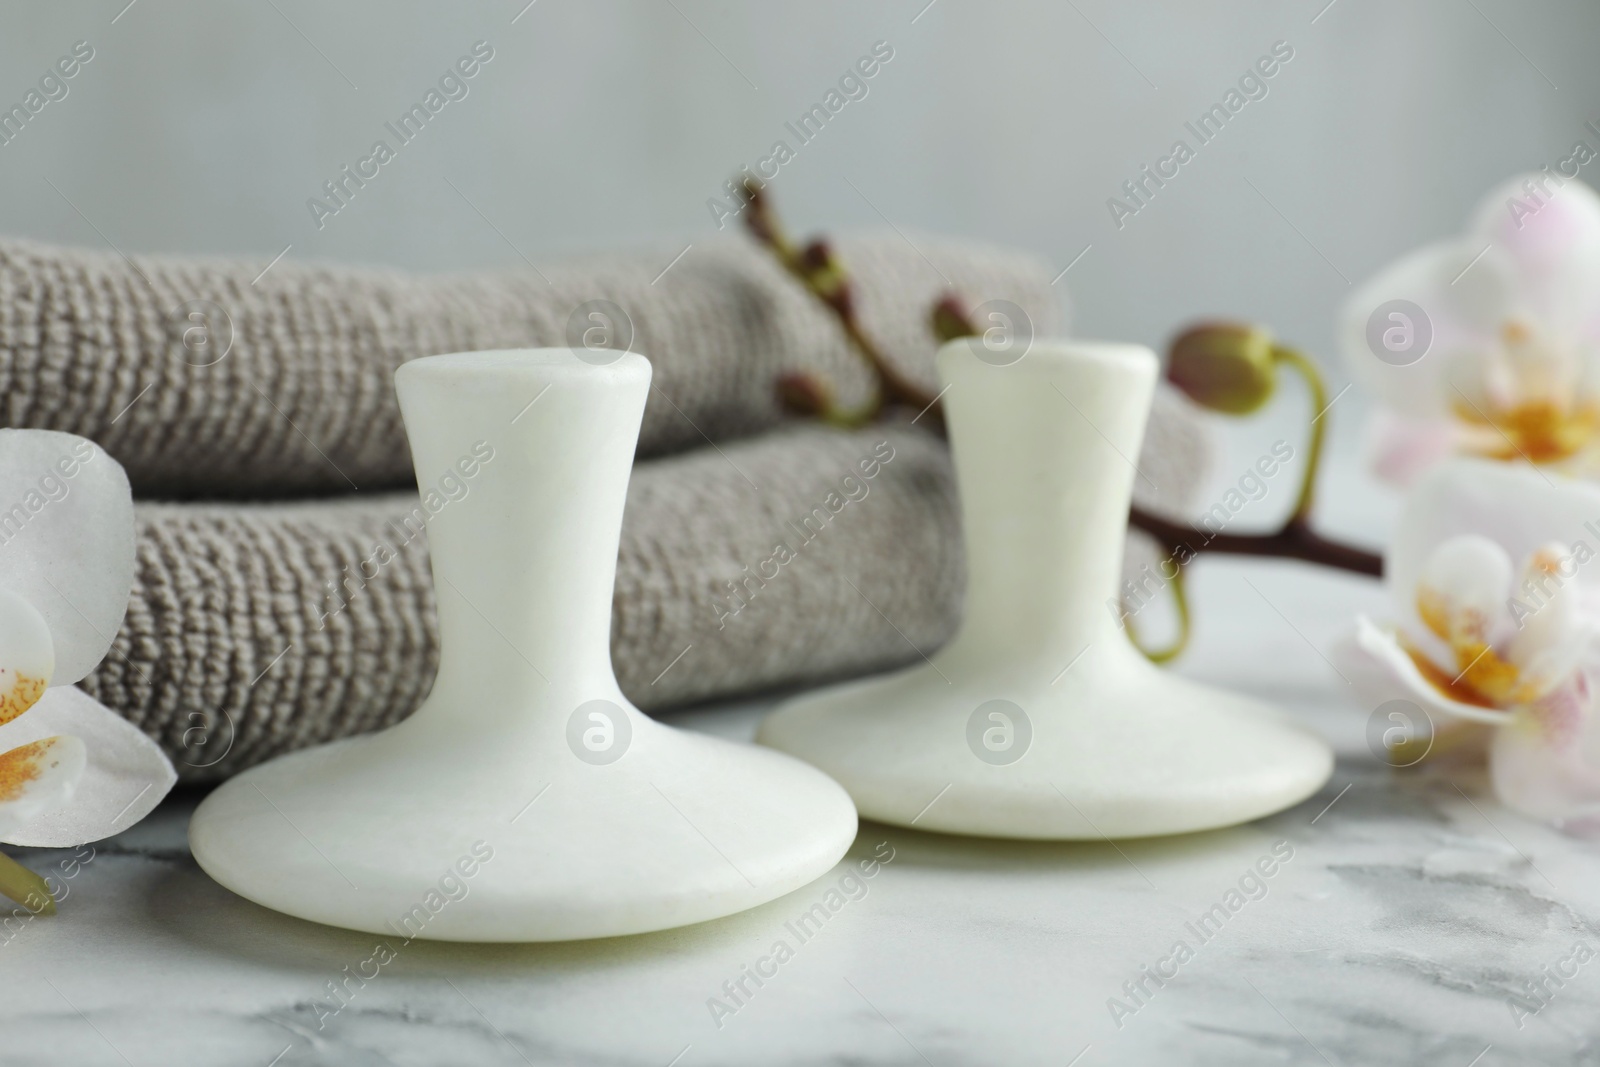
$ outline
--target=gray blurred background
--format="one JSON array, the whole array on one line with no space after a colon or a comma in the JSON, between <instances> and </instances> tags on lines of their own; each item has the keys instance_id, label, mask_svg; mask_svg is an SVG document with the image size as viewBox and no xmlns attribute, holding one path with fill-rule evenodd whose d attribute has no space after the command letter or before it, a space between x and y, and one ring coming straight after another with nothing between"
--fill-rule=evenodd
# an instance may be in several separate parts
<instances>
[{"instance_id":1,"label":"gray blurred background","mask_svg":"<svg viewBox=\"0 0 1600 1067\"><path fill-rule=\"evenodd\" d=\"M930 230L1028 248L1052 265L1078 334L1162 344L1181 323L1201 314L1259 319L1324 358L1336 391L1347 379L1332 347L1334 311L1350 287L1411 246L1458 231L1479 196L1502 177L1559 160L1600 111L1600 8L1590 0L1474 0L1192 3L1140 0L740 3L724 0L416 4L266 0L226 3L112 0L68 5L8 5L0 41L0 104L9 109L80 39L95 56L0 154L0 233L138 251L206 252L376 263L429 271L544 263L603 246L649 243L665 255L718 232L707 203L742 164L754 166L780 137L797 150L772 183L779 207L796 230L896 227L911 239ZM306 203L378 138L480 39L495 55L445 109L319 230ZM1280 40L1294 53L1249 103L1119 230L1106 203L1179 137ZM813 140L802 146L784 124L795 122L882 40L894 54ZM1348 453L1362 403L1342 400L1337 435ZM1276 432L1255 426L1238 462L1248 462Z\"/></svg>"}]
</instances>

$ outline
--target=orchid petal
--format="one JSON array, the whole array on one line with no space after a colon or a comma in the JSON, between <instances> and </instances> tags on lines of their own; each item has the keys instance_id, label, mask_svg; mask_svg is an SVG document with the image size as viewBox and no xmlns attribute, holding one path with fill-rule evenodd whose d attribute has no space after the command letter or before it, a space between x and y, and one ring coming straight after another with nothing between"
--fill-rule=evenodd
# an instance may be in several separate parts
<instances>
[{"instance_id":1,"label":"orchid petal","mask_svg":"<svg viewBox=\"0 0 1600 1067\"><path fill-rule=\"evenodd\" d=\"M0 586L25 599L46 622L53 641L57 684L72 684L88 674L107 653L126 612L134 575L135 534L131 492L123 467L92 442L72 434L40 430L0 429Z\"/></svg>"},{"instance_id":2,"label":"orchid petal","mask_svg":"<svg viewBox=\"0 0 1600 1067\"><path fill-rule=\"evenodd\" d=\"M1498 343L1499 331L1511 302L1511 283L1498 263L1473 262L1483 253L1483 242L1457 241L1418 248L1363 284L1344 303L1340 317L1340 341L1352 376L1385 405L1417 418L1449 417L1463 400L1456 389L1464 390L1470 403L1479 403L1478 373L1471 365ZM1404 301L1420 309L1422 318L1403 312L1420 345L1424 330L1429 343L1411 359L1401 352L1388 359L1375 350L1368 335L1374 319L1402 323L1384 316L1394 314L1396 301Z\"/></svg>"},{"instance_id":3,"label":"orchid petal","mask_svg":"<svg viewBox=\"0 0 1600 1067\"><path fill-rule=\"evenodd\" d=\"M69 803L85 769L85 747L81 740L67 735L32 740L0 754L0 839L13 843L11 835L46 812L60 809Z\"/></svg>"},{"instance_id":4,"label":"orchid petal","mask_svg":"<svg viewBox=\"0 0 1600 1067\"><path fill-rule=\"evenodd\" d=\"M1590 634L1579 620L1580 603L1573 586L1578 567L1569 546L1551 542L1528 557L1516 595L1527 614L1519 613L1518 630L1508 645L1505 660L1517 667L1524 699L1535 699L1568 680L1580 666Z\"/></svg>"},{"instance_id":5,"label":"orchid petal","mask_svg":"<svg viewBox=\"0 0 1600 1067\"><path fill-rule=\"evenodd\" d=\"M1385 632L1363 615L1357 617L1356 647L1370 658L1371 665L1384 674L1387 679L1426 710L1475 721L1498 725L1508 722L1511 717L1509 713L1466 703L1449 697L1425 677L1411 657L1391 633Z\"/></svg>"},{"instance_id":6,"label":"orchid petal","mask_svg":"<svg viewBox=\"0 0 1600 1067\"><path fill-rule=\"evenodd\" d=\"M1385 577L1406 632L1415 632L1423 626L1415 605L1415 594L1428 558L1438 545L1464 531L1474 531L1496 542L1513 559L1521 559L1554 542L1573 548L1583 541L1592 553L1600 546L1600 485L1547 475L1527 466L1472 459L1452 459L1431 470L1409 493L1385 558ZM1594 580L1579 571L1577 595L1580 605L1593 602L1580 587ZM1507 628L1513 625L1510 604L1502 603Z\"/></svg>"},{"instance_id":7,"label":"orchid petal","mask_svg":"<svg viewBox=\"0 0 1600 1067\"><path fill-rule=\"evenodd\" d=\"M54 673L54 655L50 632L43 618L24 599L0 588L0 726L6 724L30 709L43 695Z\"/></svg>"},{"instance_id":8,"label":"orchid petal","mask_svg":"<svg viewBox=\"0 0 1600 1067\"><path fill-rule=\"evenodd\" d=\"M1600 197L1584 182L1571 180L1555 186L1555 179L1543 174L1527 174L1512 178L1487 194L1475 212L1473 232L1497 249L1509 265L1516 301L1523 313L1565 335L1577 331L1593 313L1594 295L1600 288Z\"/></svg>"},{"instance_id":9,"label":"orchid petal","mask_svg":"<svg viewBox=\"0 0 1600 1067\"><path fill-rule=\"evenodd\" d=\"M1371 416L1368 427L1368 450L1369 462L1375 474L1386 483L1402 487L1410 486L1424 473L1458 451L1464 442L1461 423L1443 418L1413 419L1404 417L1384 408L1378 408Z\"/></svg>"},{"instance_id":10,"label":"orchid petal","mask_svg":"<svg viewBox=\"0 0 1600 1067\"><path fill-rule=\"evenodd\" d=\"M1492 725L1475 716L1469 719L1439 705L1435 700L1441 695L1435 688L1424 702L1434 711L1427 711L1429 729L1425 734L1416 732L1414 721L1401 744L1386 744L1385 762L1396 767L1412 766L1423 758L1484 759L1489 738L1506 718L1500 717ZM1417 706L1417 672L1405 669L1406 678L1402 679L1387 649L1376 656L1361 647L1359 627L1345 633L1327 650L1338 674L1351 685L1364 706L1379 710L1394 700L1405 700ZM1378 639L1396 645L1395 639L1374 626L1369 620L1361 619L1361 623L1374 630Z\"/></svg>"},{"instance_id":11,"label":"orchid petal","mask_svg":"<svg viewBox=\"0 0 1600 1067\"><path fill-rule=\"evenodd\" d=\"M116 834L142 820L170 790L177 778L171 763L155 742L132 724L74 686L51 687L30 714L0 729L0 741L10 745L52 733L68 733L87 742L87 762L70 805L37 813L0 831L0 840L11 844L42 847L72 847Z\"/></svg>"},{"instance_id":12,"label":"orchid petal","mask_svg":"<svg viewBox=\"0 0 1600 1067\"><path fill-rule=\"evenodd\" d=\"M1496 624L1505 611L1505 603L1512 576L1511 558L1498 543L1477 533L1455 535L1435 546L1426 559L1416 587L1417 607L1423 622L1431 632L1455 646L1464 643L1489 644L1494 639Z\"/></svg>"},{"instance_id":13,"label":"orchid petal","mask_svg":"<svg viewBox=\"0 0 1600 1067\"><path fill-rule=\"evenodd\" d=\"M1490 776L1497 795L1506 806L1532 818L1559 821L1600 814L1600 731L1586 684L1578 683L1561 688L1540 701L1521 709L1511 724L1497 731L1490 746Z\"/></svg>"},{"instance_id":14,"label":"orchid petal","mask_svg":"<svg viewBox=\"0 0 1600 1067\"><path fill-rule=\"evenodd\" d=\"M1586 255L1589 248L1600 247L1600 197L1583 181L1567 181L1555 187L1546 175L1530 173L1510 178L1484 196L1473 214L1472 231L1506 248L1522 264L1530 268L1562 267Z\"/></svg>"}]
</instances>

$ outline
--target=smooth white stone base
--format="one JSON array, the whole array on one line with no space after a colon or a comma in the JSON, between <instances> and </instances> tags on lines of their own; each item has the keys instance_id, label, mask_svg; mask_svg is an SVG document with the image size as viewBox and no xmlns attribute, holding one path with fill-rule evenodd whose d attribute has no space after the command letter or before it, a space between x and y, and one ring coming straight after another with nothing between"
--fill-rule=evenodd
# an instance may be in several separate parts
<instances>
[{"instance_id":1,"label":"smooth white stone base","mask_svg":"<svg viewBox=\"0 0 1600 1067\"><path fill-rule=\"evenodd\" d=\"M489 753L410 745L404 724L377 736L352 739L284 757L234 778L207 797L191 826L190 845L201 866L222 885L266 907L315 921L374 933L457 941L549 941L631 934L690 924L738 912L791 892L827 871L848 848L856 832L856 814L841 787L797 761L755 748L669 728L629 709L634 738L626 755L613 765L589 766L562 750L549 760L531 760L513 740ZM446 903L419 925L403 921L481 840L493 853L470 878L454 872L467 896ZM483 789L485 782L516 783L515 789Z\"/></svg>"},{"instance_id":2,"label":"smooth white stone base","mask_svg":"<svg viewBox=\"0 0 1600 1067\"><path fill-rule=\"evenodd\" d=\"M1089 662L1090 652L1052 687L1046 672L1030 683L1020 678L947 682L927 665L814 693L790 701L762 723L757 740L821 768L847 788L862 818L921 829L995 837L1072 840L1153 836L1222 827L1256 819L1294 805L1317 792L1332 772L1329 746L1264 705L1134 664L1110 678L1105 668ZM1027 753L1013 765L991 765L975 757L967 742L968 719L975 708L998 697L1026 709L1033 733Z\"/></svg>"}]
</instances>

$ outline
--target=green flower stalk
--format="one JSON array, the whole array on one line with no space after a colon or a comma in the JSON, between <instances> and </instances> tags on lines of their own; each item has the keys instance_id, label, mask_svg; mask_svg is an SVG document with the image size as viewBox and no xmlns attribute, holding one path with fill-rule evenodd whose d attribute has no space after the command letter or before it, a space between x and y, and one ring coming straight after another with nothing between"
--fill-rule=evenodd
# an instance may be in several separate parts
<instances>
[{"instance_id":1,"label":"green flower stalk","mask_svg":"<svg viewBox=\"0 0 1600 1067\"><path fill-rule=\"evenodd\" d=\"M56 910L55 900L44 878L29 870L4 854L0 852L0 894L16 902L34 914L54 915Z\"/></svg>"},{"instance_id":2,"label":"green flower stalk","mask_svg":"<svg viewBox=\"0 0 1600 1067\"><path fill-rule=\"evenodd\" d=\"M1316 364L1299 351L1276 342L1263 327L1231 323L1208 323L1186 329L1170 345L1167 378L1200 406L1229 415L1240 416L1251 414L1263 407L1276 391L1279 367L1290 366L1305 381L1316 413L1310 419L1305 471L1290 521L1307 522L1314 500L1315 483L1320 465L1324 433L1322 417L1328 406L1326 385Z\"/></svg>"}]
</instances>

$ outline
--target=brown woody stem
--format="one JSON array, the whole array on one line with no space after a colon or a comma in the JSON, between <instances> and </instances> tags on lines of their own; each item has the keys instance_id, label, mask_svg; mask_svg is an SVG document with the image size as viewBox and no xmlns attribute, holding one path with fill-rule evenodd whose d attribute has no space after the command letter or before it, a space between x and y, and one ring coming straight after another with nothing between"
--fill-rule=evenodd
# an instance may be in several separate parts
<instances>
[{"instance_id":1,"label":"brown woody stem","mask_svg":"<svg viewBox=\"0 0 1600 1067\"><path fill-rule=\"evenodd\" d=\"M1317 533L1304 520L1292 519L1276 531L1265 534L1203 534L1191 526L1167 520L1136 506L1130 510L1130 525L1142 530L1161 543L1165 552L1176 559L1179 549L1184 547L1189 558L1206 551L1222 554L1248 555L1298 560L1373 577L1382 577L1383 561L1380 555L1365 549L1327 538Z\"/></svg>"}]
</instances>

